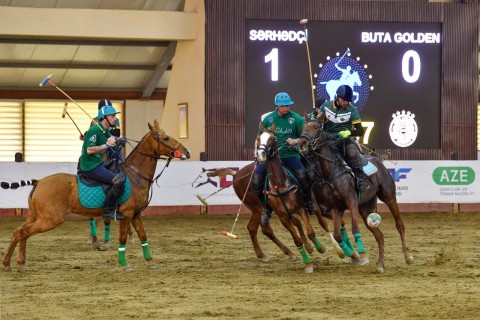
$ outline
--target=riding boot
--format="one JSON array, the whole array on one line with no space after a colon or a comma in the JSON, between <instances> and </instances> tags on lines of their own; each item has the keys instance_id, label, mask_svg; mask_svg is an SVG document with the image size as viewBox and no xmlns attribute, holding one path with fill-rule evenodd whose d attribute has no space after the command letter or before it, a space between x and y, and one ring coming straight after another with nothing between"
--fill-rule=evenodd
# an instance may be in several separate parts
<instances>
[{"instance_id":1,"label":"riding boot","mask_svg":"<svg viewBox=\"0 0 480 320\"><path fill-rule=\"evenodd\" d=\"M312 184L305 170L296 170L295 174L299 182L300 186L302 190L302 193L305 204L305 206L309 215L313 215L316 213L317 209L315 205L312 200Z\"/></svg>"},{"instance_id":2,"label":"riding boot","mask_svg":"<svg viewBox=\"0 0 480 320\"><path fill-rule=\"evenodd\" d=\"M252 191L256 194L259 199L263 209L261 217L261 224L264 225L268 224L269 221L271 217L271 213L272 209L268 203L264 194L263 193L263 187L265 176L261 174L254 173L252 179L251 183L251 187Z\"/></svg>"},{"instance_id":3,"label":"riding boot","mask_svg":"<svg viewBox=\"0 0 480 320\"><path fill-rule=\"evenodd\" d=\"M107 193L106 198L104 205L104 211L103 218L106 219L123 220L126 218L121 213L117 212L117 201L123 193L124 189L124 180L120 175L116 175L112 181L113 186L109 189Z\"/></svg>"},{"instance_id":4,"label":"riding boot","mask_svg":"<svg viewBox=\"0 0 480 320\"><path fill-rule=\"evenodd\" d=\"M365 175L362 169L360 168L353 168L353 169L355 176L356 187L360 192L365 191L371 187L365 178Z\"/></svg>"}]
</instances>

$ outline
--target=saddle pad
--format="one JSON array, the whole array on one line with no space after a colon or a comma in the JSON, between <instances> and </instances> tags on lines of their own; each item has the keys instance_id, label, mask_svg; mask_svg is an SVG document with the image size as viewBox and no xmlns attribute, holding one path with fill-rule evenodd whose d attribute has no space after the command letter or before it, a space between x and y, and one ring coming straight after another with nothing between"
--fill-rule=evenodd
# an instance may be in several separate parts
<instances>
[{"instance_id":1,"label":"saddle pad","mask_svg":"<svg viewBox=\"0 0 480 320\"><path fill-rule=\"evenodd\" d=\"M376 166L369 161L368 162L363 168L364 173L368 176L370 176L374 174L378 171Z\"/></svg>"},{"instance_id":2,"label":"saddle pad","mask_svg":"<svg viewBox=\"0 0 480 320\"><path fill-rule=\"evenodd\" d=\"M95 186L94 187L86 186L77 176L79 199L82 206L86 208L102 208L106 199L106 196L101 185ZM130 196L131 192L131 186L128 177L126 177L125 188L123 193L118 202L119 205L127 201Z\"/></svg>"}]
</instances>

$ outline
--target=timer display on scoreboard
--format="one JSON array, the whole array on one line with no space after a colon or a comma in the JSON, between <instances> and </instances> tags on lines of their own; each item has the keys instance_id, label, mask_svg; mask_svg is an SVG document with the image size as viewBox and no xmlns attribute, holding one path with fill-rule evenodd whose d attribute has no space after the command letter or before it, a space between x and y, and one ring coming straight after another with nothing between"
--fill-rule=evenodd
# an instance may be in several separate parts
<instances>
[{"instance_id":1,"label":"timer display on scoreboard","mask_svg":"<svg viewBox=\"0 0 480 320\"><path fill-rule=\"evenodd\" d=\"M275 109L273 101L276 93L284 91L290 94L294 103L291 109L300 114L313 111L313 103L308 54L310 58L314 98L334 99L336 89L343 84L350 85L354 91L353 104L359 109L366 134L360 142L372 148L440 148L441 79L442 23L364 22L330 22L310 21L303 26L297 21L263 20L246 20L245 84L246 118L246 141L253 145L261 115Z\"/></svg>"}]
</instances>

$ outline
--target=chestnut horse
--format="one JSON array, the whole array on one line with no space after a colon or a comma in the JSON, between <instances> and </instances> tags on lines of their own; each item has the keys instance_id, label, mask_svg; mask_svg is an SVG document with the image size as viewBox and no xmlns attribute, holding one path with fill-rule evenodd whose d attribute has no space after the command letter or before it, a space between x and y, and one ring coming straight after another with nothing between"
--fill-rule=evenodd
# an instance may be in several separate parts
<instances>
[{"instance_id":1,"label":"chestnut horse","mask_svg":"<svg viewBox=\"0 0 480 320\"><path fill-rule=\"evenodd\" d=\"M293 214L298 213L301 217L309 238L320 253L325 253L325 248L318 240L309 220L308 214L306 213L304 200L293 179L286 171L282 164L278 151L278 143L274 133L274 126L269 130L264 128L257 138L257 162L266 165L269 189L267 193L268 197L268 202L279 218L284 227L289 231L303 259L305 272L309 273L313 272L310 258L305 250L302 239L297 234L291 219Z\"/></svg>"},{"instance_id":2,"label":"chestnut horse","mask_svg":"<svg viewBox=\"0 0 480 320\"><path fill-rule=\"evenodd\" d=\"M150 130L142 139L121 165L131 182L131 194L127 201L119 206L118 210L127 218L120 222L119 233L118 262L128 272L132 271L125 257L125 246L130 222L135 229L142 245L143 253L148 268L156 268L149 247L140 212L147 207L149 202L149 191L154 179L157 161L166 157L168 162L175 157L184 160L190 158L190 153L184 146L165 132L155 119L153 127L149 122L148 124ZM14 231L12 239L6 251L2 261L5 271L11 271L10 261L15 248L19 242L19 250L17 258L18 271L25 271L26 253L26 243L28 238L35 234L45 232L53 229L64 222L67 213L74 213L89 217L95 217L102 216L103 208L91 209L82 207L79 200L78 194L77 175L62 173L58 173L46 177L36 182L29 196L29 212L24 223Z\"/></svg>"},{"instance_id":3,"label":"chestnut horse","mask_svg":"<svg viewBox=\"0 0 480 320\"><path fill-rule=\"evenodd\" d=\"M304 125L302 134L298 144L302 152L306 154L313 154L319 166L318 172L322 173L323 178L327 182L314 188L317 201L321 201L327 207L331 208L332 218L334 225L334 237L342 246L346 254L356 260L360 264L367 259L366 256L354 256L358 253L351 247L346 246L345 242L341 243L342 239L340 232L343 212L348 208L352 216L352 229L359 252L364 251L360 236L360 231L358 225L358 215L362 217L366 226L373 234L377 242L379 253L377 265L377 271L381 273L384 271L384 238L382 233L378 228L369 226L367 222L367 216L375 210L377 203L377 197L387 205L394 218L397 229L400 235L404 257L407 264L413 263L414 259L406 244L405 237L405 228L396 199L396 188L395 183L389 172L380 159L371 157L366 159L377 168L376 173L372 173L368 179L372 187L362 192L357 194L354 178L351 173L346 167L344 160L334 151L330 140L322 129L321 123L317 120L310 120Z\"/></svg>"}]
</instances>

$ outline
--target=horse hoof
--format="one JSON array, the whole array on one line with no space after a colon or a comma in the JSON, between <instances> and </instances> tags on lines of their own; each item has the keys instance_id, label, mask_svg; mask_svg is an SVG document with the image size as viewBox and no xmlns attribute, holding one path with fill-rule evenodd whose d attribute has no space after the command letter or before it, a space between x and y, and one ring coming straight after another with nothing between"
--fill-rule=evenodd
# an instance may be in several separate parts
<instances>
[{"instance_id":1,"label":"horse hoof","mask_svg":"<svg viewBox=\"0 0 480 320\"><path fill-rule=\"evenodd\" d=\"M271 258L267 255L263 255L262 257L259 257L260 260L264 262L268 262Z\"/></svg>"},{"instance_id":2,"label":"horse hoof","mask_svg":"<svg viewBox=\"0 0 480 320\"><path fill-rule=\"evenodd\" d=\"M149 269L156 269L157 268L156 264L152 263L153 264L148 264L147 267Z\"/></svg>"},{"instance_id":3,"label":"horse hoof","mask_svg":"<svg viewBox=\"0 0 480 320\"><path fill-rule=\"evenodd\" d=\"M105 250L109 249L111 246L109 242L110 241L104 241L103 248L104 246Z\"/></svg>"},{"instance_id":4,"label":"horse hoof","mask_svg":"<svg viewBox=\"0 0 480 320\"><path fill-rule=\"evenodd\" d=\"M288 255L289 260L291 261L295 261L297 258L297 256L292 253Z\"/></svg>"},{"instance_id":5,"label":"horse hoof","mask_svg":"<svg viewBox=\"0 0 480 320\"><path fill-rule=\"evenodd\" d=\"M4 273L5 272L10 272L11 270L11 266L9 265L5 266L3 268Z\"/></svg>"},{"instance_id":6,"label":"horse hoof","mask_svg":"<svg viewBox=\"0 0 480 320\"><path fill-rule=\"evenodd\" d=\"M324 245L317 251L321 254L325 254L326 252L326 247Z\"/></svg>"},{"instance_id":7,"label":"horse hoof","mask_svg":"<svg viewBox=\"0 0 480 320\"><path fill-rule=\"evenodd\" d=\"M369 264L369 259L370 258L366 257L362 259L361 257L360 259L360 254L359 256L358 254L356 258L352 258L352 261L354 265L363 266L365 266Z\"/></svg>"},{"instance_id":8,"label":"horse hoof","mask_svg":"<svg viewBox=\"0 0 480 320\"><path fill-rule=\"evenodd\" d=\"M414 260L413 256L411 255L409 256L405 259L405 260L408 265L409 265L413 264Z\"/></svg>"},{"instance_id":9,"label":"horse hoof","mask_svg":"<svg viewBox=\"0 0 480 320\"><path fill-rule=\"evenodd\" d=\"M310 254L312 254L314 250L314 246L310 243L306 244L305 247L306 251Z\"/></svg>"},{"instance_id":10,"label":"horse hoof","mask_svg":"<svg viewBox=\"0 0 480 320\"><path fill-rule=\"evenodd\" d=\"M344 252L341 248L342 247L336 246L334 247L335 251L340 259L344 259L346 256Z\"/></svg>"},{"instance_id":11,"label":"horse hoof","mask_svg":"<svg viewBox=\"0 0 480 320\"><path fill-rule=\"evenodd\" d=\"M125 266L127 267L124 267L123 271L128 272L133 272L133 268L129 265Z\"/></svg>"},{"instance_id":12,"label":"horse hoof","mask_svg":"<svg viewBox=\"0 0 480 320\"><path fill-rule=\"evenodd\" d=\"M309 264L305 265L305 267L304 272L307 273L312 273L313 271L313 267Z\"/></svg>"},{"instance_id":13,"label":"horse hoof","mask_svg":"<svg viewBox=\"0 0 480 320\"><path fill-rule=\"evenodd\" d=\"M376 273L384 273L384 268L382 267L377 267L376 271L378 272Z\"/></svg>"},{"instance_id":14,"label":"horse hoof","mask_svg":"<svg viewBox=\"0 0 480 320\"><path fill-rule=\"evenodd\" d=\"M17 272L22 273L24 273L26 269L25 266L26 265L18 265L17 270Z\"/></svg>"}]
</instances>

